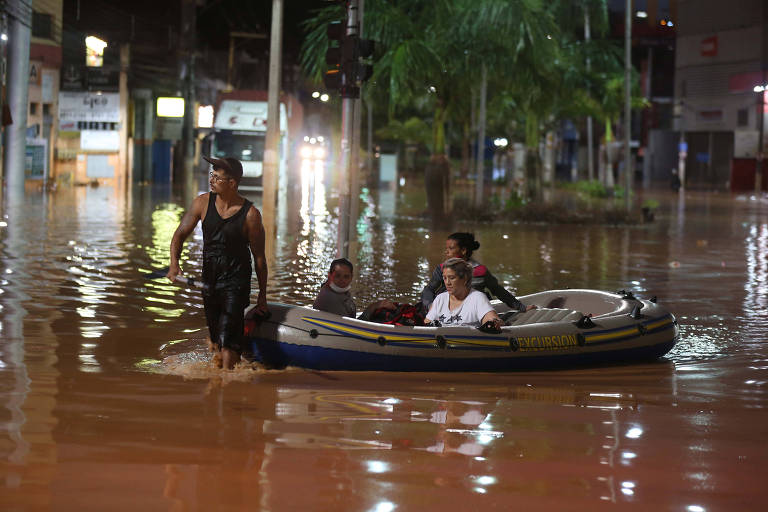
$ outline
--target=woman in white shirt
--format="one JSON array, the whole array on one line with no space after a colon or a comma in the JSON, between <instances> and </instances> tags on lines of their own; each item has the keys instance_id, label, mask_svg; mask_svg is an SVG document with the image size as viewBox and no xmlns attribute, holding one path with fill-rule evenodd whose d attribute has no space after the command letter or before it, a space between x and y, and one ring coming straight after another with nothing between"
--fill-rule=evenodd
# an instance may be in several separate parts
<instances>
[{"instance_id":1,"label":"woman in white shirt","mask_svg":"<svg viewBox=\"0 0 768 512\"><path fill-rule=\"evenodd\" d=\"M431 305L425 321L427 325L438 323L442 326L470 326L477 327L491 321L494 328L500 328L503 323L496 312L485 294L472 288L471 284L473 273L473 266L465 260L460 258L451 258L444 262L442 268L444 283L447 291L439 294Z\"/></svg>"}]
</instances>

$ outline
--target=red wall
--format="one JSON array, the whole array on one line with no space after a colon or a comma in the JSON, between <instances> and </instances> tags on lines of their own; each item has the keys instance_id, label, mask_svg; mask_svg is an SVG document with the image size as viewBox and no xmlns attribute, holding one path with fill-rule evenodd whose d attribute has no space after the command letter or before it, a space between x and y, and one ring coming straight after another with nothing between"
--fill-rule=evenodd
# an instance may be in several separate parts
<instances>
[{"instance_id":1,"label":"red wall","mask_svg":"<svg viewBox=\"0 0 768 512\"><path fill-rule=\"evenodd\" d=\"M754 191L755 183L755 179L756 159L740 158L733 158L731 162L731 168L730 187L732 192L749 192ZM762 191L768 191L768 160L763 160L762 167L763 165L762 174L763 178L761 184Z\"/></svg>"}]
</instances>

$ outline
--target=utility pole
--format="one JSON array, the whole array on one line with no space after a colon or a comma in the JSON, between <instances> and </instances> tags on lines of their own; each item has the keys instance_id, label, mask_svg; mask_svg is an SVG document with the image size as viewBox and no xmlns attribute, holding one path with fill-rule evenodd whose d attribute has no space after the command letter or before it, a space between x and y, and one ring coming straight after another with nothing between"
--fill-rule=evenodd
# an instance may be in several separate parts
<instances>
[{"instance_id":1,"label":"utility pole","mask_svg":"<svg viewBox=\"0 0 768 512\"><path fill-rule=\"evenodd\" d=\"M184 100L185 107L184 111L181 148L182 152L182 180L186 189L190 191L194 189L194 125L196 101L194 77L195 56L196 10L196 0L181 0L181 15L180 54L181 78L183 82Z\"/></svg>"},{"instance_id":2,"label":"utility pole","mask_svg":"<svg viewBox=\"0 0 768 512\"><path fill-rule=\"evenodd\" d=\"M337 257L349 258L350 225L350 202L351 160L355 103L355 99L353 94L344 93L342 101L341 142L341 148L339 162L339 220L337 240ZM347 38L356 36L357 28L358 0L349 0L348 5L346 33Z\"/></svg>"},{"instance_id":3,"label":"utility pole","mask_svg":"<svg viewBox=\"0 0 768 512\"><path fill-rule=\"evenodd\" d=\"M373 169L373 159L374 155L373 146L373 101L371 100L366 101L367 127L367 140L366 163L366 168L369 174L368 179L369 184L378 184L378 177Z\"/></svg>"},{"instance_id":4,"label":"utility pole","mask_svg":"<svg viewBox=\"0 0 768 512\"><path fill-rule=\"evenodd\" d=\"M631 59L632 5L632 0L626 0L625 13L625 77L624 120L624 145L625 199L627 210L631 209L632 201L631 196L633 180L633 170L631 164L630 140L631 136L631 74L632 66Z\"/></svg>"},{"instance_id":5,"label":"utility pole","mask_svg":"<svg viewBox=\"0 0 768 512\"><path fill-rule=\"evenodd\" d=\"M29 64L32 10L30 4L21 0L7 0L7 11L11 18L9 29L8 54L8 84L7 99L13 123L5 128L4 141L4 175L9 191L14 194L21 194L24 190L26 151L26 134L28 103Z\"/></svg>"},{"instance_id":6,"label":"utility pole","mask_svg":"<svg viewBox=\"0 0 768 512\"><path fill-rule=\"evenodd\" d=\"M594 157L593 134L593 120L591 115L586 118L587 126L587 156L588 178L591 182L594 178ZM584 36L587 43L591 42L591 35L589 11L588 5L585 5L584 10ZM586 65L587 73L589 73L591 69L591 62L589 56L587 56Z\"/></svg>"},{"instance_id":7,"label":"utility pole","mask_svg":"<svg viewBox=\"0 0 768 512\"><path fill-rule=\"evenodd\" d=\"M759 84L758 99L758 130L759 134L755 173L755 194L759 195L762 191L763 176L764 148L765 103L766 87L766 43L765 30L766 26L765 19L765 2L761 2L761 10L760 14L761 28L761 64L761 83Z\"/></svg>"},{"instance_id":8,"label":"utility pole","mask_svg":"<svg viewBox=\"0 0 768 512\"><path fill-rule=\"evenodd\" d=\"M279 169L280 111L279 107L280 97L282 62L282 46L283 12L284 7L283 0L272 0L272 19L270 40L267 126L263 165L263 196L262 212L267 244L271 245L274 241L276 234L276 193Z\"/></svg>"},{"instance_id":9,"label":"utility pole","mask_svg":"<svg viewBox=\"0 0 768 512\"><path fill-rule=\"evenodd\" d=\"M127 185L125 190L129 190L132 183L132 169L131 160L129 156L128 120L129 106L128 76L130 65L130 43L125 43L120 45L120 73L119 77L120 119L121 119L119 131L119 150L121 171L123 178L123 184Z\"/></svg>"},{"instance_id":10,"label":"utility pole","mask_svg":"<svg viewBox=\"0 0 768 512\"><path fill-rule=\"evenodd\" d=\"M687 143L685 137L685 97L682 97L680 103L680 140L678 146L678 177L680 181L680 188L679 190L681 195L684 193L686 177L686 173Z\"/></svg>"},{"instance_id":11,"label":"utility pole","mask_svg":"<svg viewBox=\"0 0 768 512\"><path fill-rule=\"evenodd\" d=\"M359 94L354 100L353 109L353 130L350 148L350 193L349 214L350 220L349 224L348 243L353 244L357 241L357 227L356 223L359 213L359 186L361 134L362 112L362 101ZM363 36L363 20L364 0L358 0L358 34L361 39Z\"/></svg>"}]
</instances>

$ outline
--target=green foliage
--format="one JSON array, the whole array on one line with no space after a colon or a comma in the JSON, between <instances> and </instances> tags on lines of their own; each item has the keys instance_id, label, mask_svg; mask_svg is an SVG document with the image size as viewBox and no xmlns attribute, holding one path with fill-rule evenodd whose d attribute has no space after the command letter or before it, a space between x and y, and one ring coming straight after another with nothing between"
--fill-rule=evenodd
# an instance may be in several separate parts
<instances>
[{"instance_id":1,"label":"green foliage","mask_svg":"<svg viewBox=\"0 0 768 512\"><path fill-rule=\"evenodd\" d=\"M520 195L517 191L513 190L510 194L506 201L504 208L507 211L513 210L521 207L527 203L524 197Z\"/></svg>"},{"instance_id":2,"label":"green foliage","mask_svg":"<svg viewBox=\"0 0 768 512\"><path fill-rule=\"evenodd\" d=\"M390 121L388 125L376 131L376 135L384 139L395 140L410 144L427 144L431 138L431 128L420 117L412 117L403 122L394 119Z\"/></svg>"},{"instance_id":3,"label":"green foliage","mask_svg":"<svg viewBox=\"0 0 768 512\"><path fill-rule=\"evenodd\" d=\"M608 22L607 0L368 0L365 4L364 38L376 40L373 75L362 91L367 103L375 103L374 112L386 112L390 121L377 132L377 136L427 146L433 155L442 155L447 141L456 146L471 138L470 120L477 101L483 69L487 72L487 133L525 141L529 148L537 147L544 130L554 128L560 119L591 115L611 133L612 127L623 111L624 85L623 49L620 43L607 38ZM302 48L301 64L308 77L319 83L325 70L324 54L328 46L326 27L330 21L344 19L344 5L334 4L313 12L314 17L306 22L307 37ZM581 186L581 192L591 197L606 197L607 191L597 182ZM639 95L638 74L632 73L633 108L644 108L645 102ZM535 158L528 161L527 180L538 176L540 164ZM592 37L590 41L584 39L585 12L589 15Z\"/></svg>"},{"instance_id":4,"label":"green foliage","mask_svg":"<svg viewBox=\"0 0 768 512\"><path fill-rule=\"evenodd\" d=\"M563 183L560 188L570 189L575 191L584 196L596 198L604 198L608 196L605 186L598 180L578 180L580 181Z\"/></svg>"},{"instance_id":5,"label":"green foliage","mask_svg":"<svg viewBox=\"0 0 768 512\"><path fill-rule=\"evenodd\" d=\"M654 199L647 199L642 203L641 208L646 208L650 210L654 210L658 208L660 204L658 200Z\"/></svg>"}]
</instances>

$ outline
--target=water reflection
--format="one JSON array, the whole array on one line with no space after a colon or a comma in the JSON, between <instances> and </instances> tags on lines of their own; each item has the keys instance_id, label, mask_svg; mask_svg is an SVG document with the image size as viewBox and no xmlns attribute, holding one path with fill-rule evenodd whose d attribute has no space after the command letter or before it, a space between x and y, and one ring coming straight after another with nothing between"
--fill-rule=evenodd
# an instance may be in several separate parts
<instances>
[{"instance_id":1,"label":"water reflection","mask_svg":"<svg viewBox=\"0 0 768 512\"><path fill-rule=\"evenodd\" d=\"M78 509L86 496L92 509L112 508L117 500L133 508L404 510L415 508L450 510L483 506L485 498L502 507L589 508L600 502L651 504L656 497L674 509L719 508L732 496L761 497L766 394L765 309L766 221L760 206L735 204L725 198L688 197L683 211L677 198L663 203L659 224L634 228L458 223L449 230L473 230L482 244L477 257L518 294L554 287L624 288L659 297L681 318L682 340L666 362L565 371L483 375L369 374L244 370L227 380L209 366L199 291L141 278L141 272L167 264L168 239L188 201L162 189L76 188L45 196L28 196L23 205L5 204L0 247L0 508ZM381 294L412 301L443 253L446 231L431 231L419 217L424 193L411 187L394 191L364 191L357 225L360 236L355 294L359 305ZM336 198L325 188L324 169L307 167L306 180L286 209L270 279L270 300L305 304L314 297L335 251ZM197 274L202 240L197 233L185 246L184 271ZM196 371L170 373L172 359Z\"/></svg>"},{"instance_id":2,"label":"water reflection","mask_svg":"<svg viewBox=\"0 0 768 512\"><path fill-rule=\"evenodd\" d=\"M749 226L748 235L745 241L746 267L747 273L745 285L745 291L744 310L748 318L759 321L764 326L768 319L768 224L753 224Z\"/></svg>"}]
</instances>

